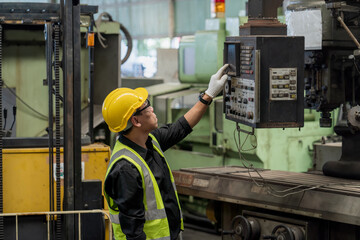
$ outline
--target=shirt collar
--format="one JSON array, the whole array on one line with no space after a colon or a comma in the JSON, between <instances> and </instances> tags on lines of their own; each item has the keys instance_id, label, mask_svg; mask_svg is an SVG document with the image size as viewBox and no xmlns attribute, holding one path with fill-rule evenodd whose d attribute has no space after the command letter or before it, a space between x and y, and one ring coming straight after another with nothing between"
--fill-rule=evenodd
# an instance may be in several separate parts
<instances>
[{"instance_id":1,"label":"shirt collar","mask_svg":"<svg viewBox=\"0 0 360 240\"><path fill-rule=\"evenodd\" d=\"M144 159L145 159L147 152L147 150L149 150L153 149L152 141L150 135L147 140L146 145L148 149L146 149L140 146L134 142L127 138L127 137L120 133L118 139L119 141L125 145L126 145L131 148L135 151Z\"/></svg>"}]
</instances>

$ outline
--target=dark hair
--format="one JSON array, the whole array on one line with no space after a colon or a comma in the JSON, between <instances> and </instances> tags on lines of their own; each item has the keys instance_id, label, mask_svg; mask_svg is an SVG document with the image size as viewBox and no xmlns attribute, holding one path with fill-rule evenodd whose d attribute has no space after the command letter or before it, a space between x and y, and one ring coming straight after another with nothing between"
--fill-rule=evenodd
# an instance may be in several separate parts
<instances>
[{"instance_id":1,"label":"dark hair","mask_svg":"<svg viewBox=\"0 0 360 240\"><path fill-rule=\"evenodd\" d=\"M132 125L131 127L127 129L120 132L120 134L125 135L129 134L130 132L133 128Z\"/></svg>"},{"instance_id":2,"label":"dark hair","mask_svg":"<svg viewBox=\"0 0 360 240\"><path fill-rule=\"evenodd\" d=\"M120 131L120 134L125 135L129 134L133 127L132 122L131 124L131 119L133 117L130 117L130 119L128 121L126 126L124 130Z\"/></svg>"}]
</instances>

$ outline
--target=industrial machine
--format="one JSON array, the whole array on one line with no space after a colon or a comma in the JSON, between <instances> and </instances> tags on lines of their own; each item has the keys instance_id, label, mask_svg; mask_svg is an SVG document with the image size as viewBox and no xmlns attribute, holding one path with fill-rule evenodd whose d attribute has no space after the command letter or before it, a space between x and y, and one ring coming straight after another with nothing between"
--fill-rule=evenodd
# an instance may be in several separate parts
<instances>
[{"instance_id":1,"label":"industrial machine","mask_svg":"<svg viewBox=\"0 0 360 240\"><path fill-rule=\"evenodd\" d=\"M98 6L80 5L79 1L61 1L61 4L29 3L0 3L0 127L1 131L0 138L0 239L110 239L111 233L102 194L102 184L110 157L110 146L101 143L105 138L102 124L101 105L104 98L109 92L120 85L120 66L127 58L132 50L130 46L124 59L120 60L120 30L124 31L130 45L131 37L127 30L107 14L101 14L95 22L94 15L98 10Z\"/></svg>"},{"instance_id":2,"label":"industrial machine","mask_svg":"<svg viewBox=\"0 0 360 240\"><path fill-rule=\"evenodd\" d=\"M286 51L277 51L273 46L273 55L268 54L268 63L272 64L271 57L276 56L280 59L286 57L282 62L293 61L289 67L274 65L274 68L284 68L288 73L280 71L273 73L274 77L278 77L287 75L297 82L291 86L296 90L287 90L297 94L291 101L278 100L275 105L269 102L272 109L267 118L261 118L262 128L252 128L246 125L236 124L223 114L225 104L222 96L215 98L208 111L190 135L180 143L165 152L166 157L172 170L199 167L243 166L244 159L254 167L299 172L303 172L313 168L313 143L325 136L333 135L333 128L320 128L318 123L320 116L315 110L303 108L303 78L304 74L303 63L304 54L303 37L282 37L281 41L287 41L287 46L302 56L296 59L291 58L292 54ZM198 99L199 93L205 90L211 76L223 65L224 53L224 43L227 38L234 39L238 37L230 36L224 19L211 19L211 28L196 32L194 36L186 36L181 39L179 50L179 77L180 83L165 83L146 87L149 93L150 99L160 125L173 122L188 111ZM220 210L211 197L203 195L193 195L183 191L180 197L186 226L195 227L204 226L206 231L218 232L221 227ZM247 67L254 67L257 60L255 52L266 47L265 43L259 42L251 60L245 59L248 63ZM238 89L244 94L251 94L251 85L246 89ZM271 90L261 83L262 93ZM246 96L245 100L251 104L251 99L256 97ZM249 54L250 49L243 49L242 55ZM266 107L258 105L262 111L268 111ZM287 81L279 79L274 79L274 86L277 81ZM253 71L256 69L242 69L242 71ZM293 38L297 46L291 46ZM257 80L266 82L266 80L258 77ZM270 122L275 117L278 122ZM273 124L272 128L266 128L269 124ZM249 44L256 41L250 38ZM228 82L227 90L232 89ZM280 116L288 118L285 122ZM266 97L258 93L257 97ZM255 75L248 74L254 79ZM253 136L246 133L253 132ZM284 34L284 28L282 23L282 30ZM286 91L285 88L279 91ZM296 68L295 72L291 71ZM282 107L285 111L281 111Z\"/></svg>"},{"instance_id":3,"label":"industrial machine","mask_svg":"<svg viewBox=\"0 0 360 240\"><path fill-rule=\"evenodd\" d=\"M318 239L330 240L341 239L354 240L359 238L360 227L359 184L359 121L360 73L358 69L359 3L355 1L284 1L286 12L287 26L276 21L276 10L283 1L261 1L249 0L248 23L240 27L239 36L227 37L224 46L224 63L229 63L228 78L222 98L215 100L214 108L220 105L226 119L235 122L236 126L231 143L229 139L226 143L235 145L236 155L241 164L224 166L215 166L192 168L183 168L174 172L178 193L195 198L210 199L212 208L208 210L208 216L219 223L223 239L257 240L262 239ZM323 165L297 171L272 167L273 162L295 162L299 164L306 159L304 155L277 155L270 151L265 152L269 157L268 164L257 164L250 156L266 146L258 143L263 137L261 130L271 131L275 128L286 129L267 145L283 145L278 151L287 152L294 148L291 138L297 133L288 138L287 132L304 126L298 134L307 128L308 112L300 109L305 108L321 112L316 124L329 130L332 125L335 131L342 140L341 144L332 145L335 151L341 150L341 159L336 161L323 161ZM212 146L218 146L214 152L220 148L218 131L214 131ZM335 108L340 108L337 123L333 121L331 114ZM306 137L304 136L297 141L298 146L304 144ZM216 116L223 113L215 110ZM213 122L216 129L218 122Z\"/></svg>"}]
</instances>

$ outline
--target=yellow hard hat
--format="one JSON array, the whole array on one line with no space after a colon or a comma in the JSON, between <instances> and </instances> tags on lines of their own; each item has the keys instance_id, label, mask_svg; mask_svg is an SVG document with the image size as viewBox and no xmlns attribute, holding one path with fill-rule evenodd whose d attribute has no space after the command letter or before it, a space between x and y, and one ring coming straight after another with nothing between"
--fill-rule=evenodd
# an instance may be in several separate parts
<instances>
[{"instance_id":1,"label":"yellow hard hat","mask_svg":"<svg viewBox=\"0 0 360 240\"><path fill-rule=\"evenodd\" d=\"M117 88L107 95L103 103L102 108L102 113L103 117L109 128L113 132L119 132L125 129L128 121L135 111L137 109L145 102L148 96L148 91L144 88L138 88L134 89L126 88Z\"/></svg>"}]
</instances>

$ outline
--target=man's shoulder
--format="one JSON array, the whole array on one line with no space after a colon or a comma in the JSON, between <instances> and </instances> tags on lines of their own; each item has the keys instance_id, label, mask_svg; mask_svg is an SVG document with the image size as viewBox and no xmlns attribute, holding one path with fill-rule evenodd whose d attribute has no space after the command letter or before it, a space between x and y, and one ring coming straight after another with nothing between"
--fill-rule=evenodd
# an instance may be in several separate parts
<instances>
[{"instance_id":1,"label":"man's shoulder","mask_svg":"<svg viewBox=\"0 0 360 240\"><path fill-rule=\"evenodd\" d=\"M138 171L136 167L133 163L129 161L125 158L120 158L114 163L110 172L117 171Z\"/></svg>"}]
</instances>

